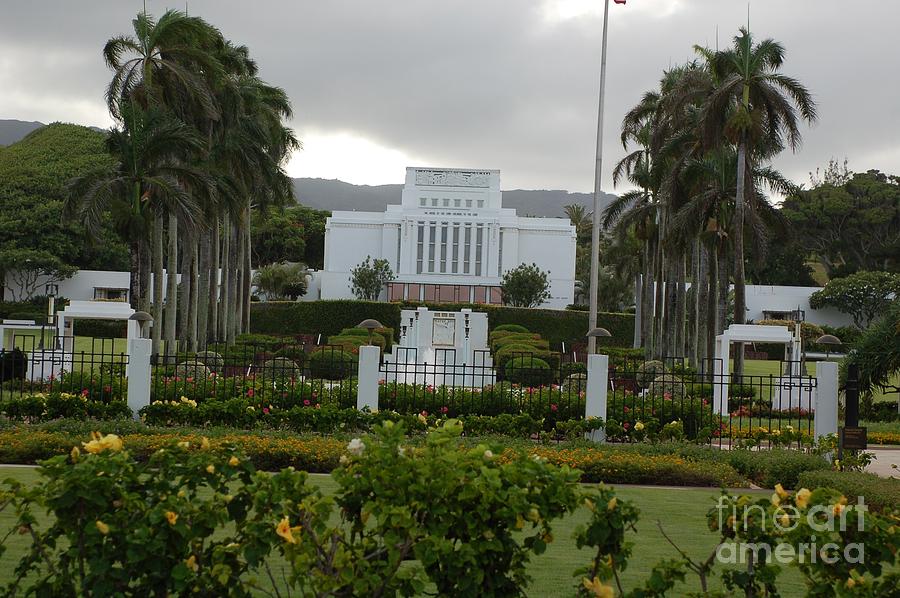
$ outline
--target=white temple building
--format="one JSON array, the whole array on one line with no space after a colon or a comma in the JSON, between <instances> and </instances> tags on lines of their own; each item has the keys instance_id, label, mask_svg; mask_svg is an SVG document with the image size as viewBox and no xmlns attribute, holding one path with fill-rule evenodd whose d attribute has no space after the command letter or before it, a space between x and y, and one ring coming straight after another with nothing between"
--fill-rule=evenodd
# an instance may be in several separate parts
<instances>
[{"instance_id":1,"label":"white temple building","mask_svg":"<svg viewBox=\"0 0 900 598\"><path fill-rule=\"evenodd\" d=\"M500 280L504 273L522 264L534 264L549 273L551 298L542 306L561 309L574 302L576 237L574 228L566 218L534 218L518 216L514 209L503 208L499 170L482 170L409 167L400 205L388 205L385 212L335 211L326 223L324 264L320 277L322 299L352 298L350 271L368 257L388 259L396 278L384 291L383 299L391 300L501 304Z\"/></svg>"}]
</instances>

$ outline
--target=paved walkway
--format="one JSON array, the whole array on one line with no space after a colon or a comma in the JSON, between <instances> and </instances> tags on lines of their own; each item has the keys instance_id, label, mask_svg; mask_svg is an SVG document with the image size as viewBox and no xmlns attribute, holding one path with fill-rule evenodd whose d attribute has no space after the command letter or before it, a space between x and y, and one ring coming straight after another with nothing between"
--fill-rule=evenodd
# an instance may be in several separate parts
<instances>
[{"instance_id":1,"label":"paved walkway","mask_svg":"<svg viewBox=\"0 0 900 598\"><path fill-rule=\"evenodd\" d=\"M892 477L900 479L900 447L886 446L870 446L867 452L873 453L876 458L866 469L866 471L885 477Z\"/></svg>"}]
</instances>

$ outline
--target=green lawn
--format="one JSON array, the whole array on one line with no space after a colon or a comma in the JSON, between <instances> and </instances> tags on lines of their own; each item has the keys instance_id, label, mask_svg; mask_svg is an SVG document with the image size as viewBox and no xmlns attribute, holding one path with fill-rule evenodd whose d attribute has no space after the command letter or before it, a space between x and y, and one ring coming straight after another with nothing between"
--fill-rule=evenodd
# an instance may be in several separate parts
<instances>
[{"instance_id":1,"label":"green lawn","mask_svg":"<svg viewBox=\"0 0 900 598\"><path fill-rule=\"evenodd\" d=\"M618 490L618 497L634 501L642 512L639 533L632 538L635 545L632 560L623 577L624 583L630 587L640 584L657 560L678 556L673 548L666 543L656 526L656 520L662 521L667 533L692 557L705 558L715 543L715 537L706 528L706 513L713 504L718 493L715 489L681 489L634 487L623 487ZM532 561L530 571L534 579L528 595L539 597L572 596L575 580L572 576L573 569L588 563L590 556L589 550L578 551L572 538L575 527L587 521L587 509L581 508L575 514L554 524L555 541L545 553ZM26 545L26 537L15 534L8 539L9 550L0 560L0 585L10 580L14 566ZM798 572L788 569L781 577L780 589L784 597L803 595L803 585ZM0 479L13 477L27 484L35 482L38 477L35 469L25 468L0 467ZM328 475L313 475L313 480L326 494L335 491L335 484ZM4 511L0 516L0 534L4 534L13 523L13 515ZM677 588L673 596L700 590L695 578L689 578L690 586Z\"/></svg>"}]
</instances>

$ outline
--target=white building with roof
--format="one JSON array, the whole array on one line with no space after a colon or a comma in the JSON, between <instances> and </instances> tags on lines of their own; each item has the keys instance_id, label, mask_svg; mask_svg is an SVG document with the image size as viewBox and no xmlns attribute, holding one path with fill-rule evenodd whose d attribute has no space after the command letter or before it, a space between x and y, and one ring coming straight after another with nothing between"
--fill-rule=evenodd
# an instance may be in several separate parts
<instances>
[{"instance_id":1,"label":"white building with roof","mask_svg":"<svg viewBox=\"0 0 900 598\"><path fill-rule=\"evenodd\" d=\"M551 297L542 307L563 308L574 301L576 234L568 219L519 217L514 209L503 208L499 170L485 170L409 167L399 205L388 205L385 212L335 211L326 222L324 267L320 277L322 299L352 298L350 271L369 256L388 260L396 277L383 292L383 299L437 302L501 303L500 281L504 273L522 264L535 264L541 269L549 272Z\"/></svg>"}]
</instances>

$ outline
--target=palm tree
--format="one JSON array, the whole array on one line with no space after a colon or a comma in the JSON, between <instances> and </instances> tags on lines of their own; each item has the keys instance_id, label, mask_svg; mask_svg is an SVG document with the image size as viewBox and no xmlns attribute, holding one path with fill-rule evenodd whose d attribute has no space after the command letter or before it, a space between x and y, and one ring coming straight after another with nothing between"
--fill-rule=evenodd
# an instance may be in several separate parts
<instances>
[{"instance_id":1,"label":"palm tree","mask_svg":"<svg viewBox=\"0 0 900 598\"><path fill-rule=\"evenodd\" d=\"M70 182L66 211L84 224L90 232L96 233L106 212L110 212L116 231L129 244L132 274L130 288L133 309L147 309L148 289L140 285L144 279L145 260L149 257L148 232L156 214L175 211L193 218L198 214L198 208L192 197L185 192L180 181L190 181L197 185L207 184L205 174L190 166L192 155L202 147L202 142L191 128L159 109L142 110L137 107L125 107L119 112L123 127L111 129L106 142L107 150L116 160L113 166L91 172Z\"/></svg>"},{"instance_id":2,"label":"palm tree","mask_svg":"<svg viewBox=\"0 0 900 598\"><path fill-rule=\"evenodd\" d=\"M755 45L749 30L742 28L734 40L732 48L714 53L702 48L697 48L709 61L708 67L718 85L706 99L702 116L702 133L707 147L717 147L725 141L737 147L736 188L732 232L733 236L735 301L733 318L738 325L745 322L744 226L747 201L746 189L753 186L750 177L757 159L770 157L781 151L786 143L793 151L799 146L801 139L798 116L809 123L816 119L816 106L809 91L797 80L780 73L785 53L783 46L769 38ZM738 351L734 372L739 375L743 368L743 353Z\"/></svg>"}]
</instances>

